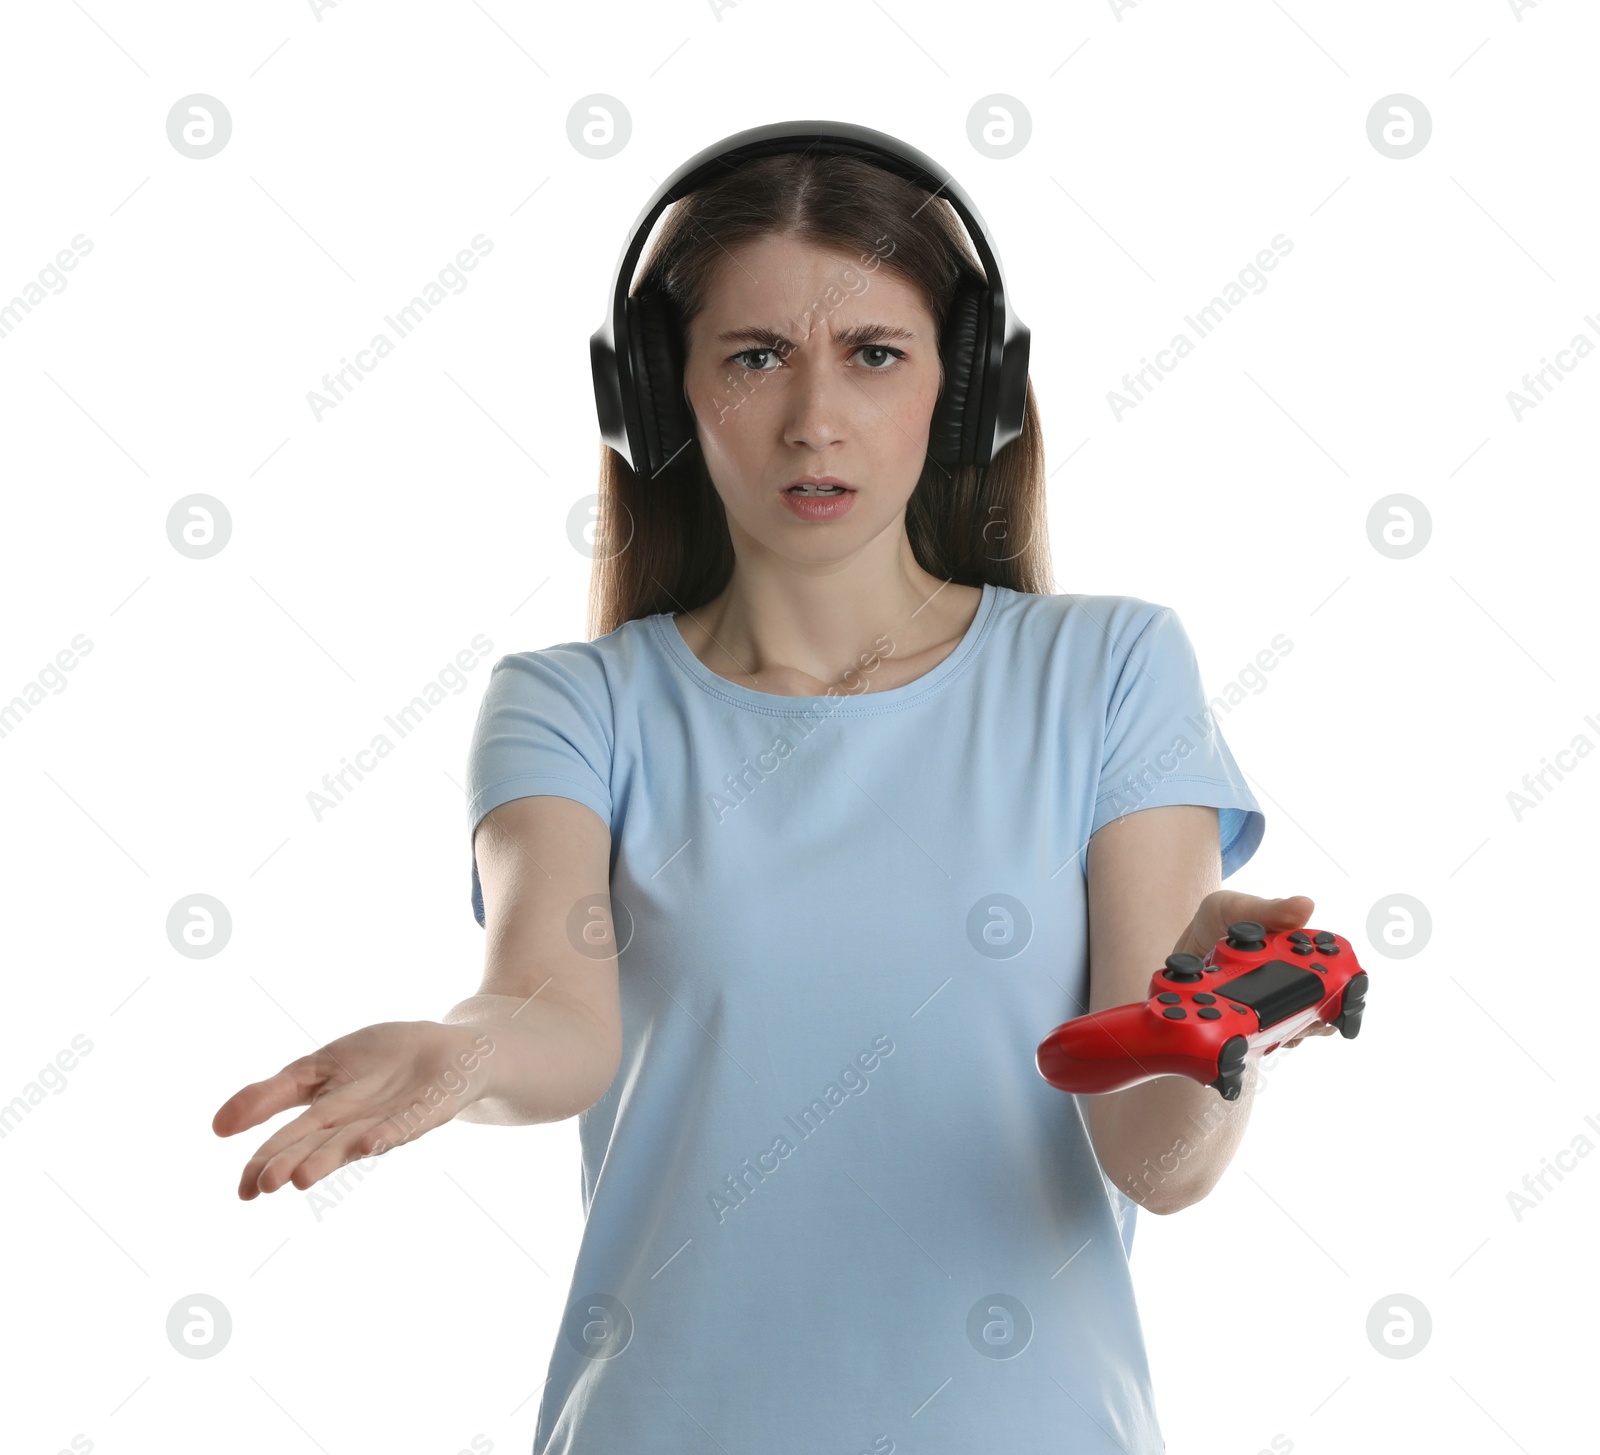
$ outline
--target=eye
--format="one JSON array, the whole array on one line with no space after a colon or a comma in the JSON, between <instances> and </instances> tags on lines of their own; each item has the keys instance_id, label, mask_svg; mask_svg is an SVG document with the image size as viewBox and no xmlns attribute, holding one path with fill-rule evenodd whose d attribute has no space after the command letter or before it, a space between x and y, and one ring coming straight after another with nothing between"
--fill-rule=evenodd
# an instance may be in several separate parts
<instances>
[{"instance_id":1,"label":"eye","mask_svg":"<svg viewBox=\"0 0 1600 1455\"><path fill-rule=\"evenodd\" d=\"M867 365L867 372L889 373L906 356L904 351L881 344L863 344L854 349L853 353L869 352L879 358L879 362ZM751 372L772 372L762 363L746 362L757 356L772 356L782 362L783 352L775 347L757 346L729 356L729 362L737 364Z\"/></svg>"},{"instance_id":2,"label":"eye","mask_svg":"<svg viewBox=\"0 0 1600 1455\"><path fill-rule=\"evenodd\" d=\"M868 351L877 354L884 354L892 356L891 360L877 367L869 367L868 372L888 372L897 366L898 361L904 359L906 355L903 351L879 344L865 344L858 347L857 352Z\"/></svg>"},{"instance_id":3,"label":"eye","mask_svg":"<svg viewBox=\"0 0 1600 1455\"><path fill-rule=\"evenodd\" d=\"M771 347L754 347L729 356L729 361L737 364L755 355L771 355L775 357L780 357L778 349ZM767 372L771 371L760 366L748 364L740 365L752 372Z\"/></svg>"}]
</instances>

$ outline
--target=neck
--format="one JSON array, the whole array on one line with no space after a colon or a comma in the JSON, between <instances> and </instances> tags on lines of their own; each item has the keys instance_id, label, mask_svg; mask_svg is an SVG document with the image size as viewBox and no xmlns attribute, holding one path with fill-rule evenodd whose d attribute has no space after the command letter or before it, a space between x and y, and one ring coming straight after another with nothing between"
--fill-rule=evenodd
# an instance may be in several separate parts
<instances>
[{"instance_id":1,"label":"neck","mask_svg":"<svg viewBox=\"0 0 1600 1455\"><path fill-rule=\"evenodd\" d=\"M809 567L788 561L763 561L740 554L724 592L687 616L693 621L692 646L711 669L757 684L792 678L790 685L827 687L883 658L911 658L961 635L971 621L973 588L953 586L919 568L902 530L900 548L887 562L863 552L852 559Z\"/></svg>"}]
</instances>

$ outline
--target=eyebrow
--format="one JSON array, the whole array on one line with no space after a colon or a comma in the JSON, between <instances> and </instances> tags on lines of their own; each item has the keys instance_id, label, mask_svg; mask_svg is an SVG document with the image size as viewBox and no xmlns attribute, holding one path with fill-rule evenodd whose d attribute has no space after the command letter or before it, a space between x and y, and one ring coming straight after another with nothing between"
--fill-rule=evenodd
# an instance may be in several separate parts
<instances>
[{"instance_id":1,"label":"eyebrow","mask_svg":"<svg viewBox=\"0 0 1600 1455\"><path fill-rule=\"evenodd\" d=\"M876 322L866 322L846 328L835 335L835 342L848 346L857 346L889 339L911 341L917 336L911 331L899 326ZM719 343L744 342L773 348L793 347L791 341L774 328L756 325L722 332L716 336Z\"/></svg>"}]
</instances>

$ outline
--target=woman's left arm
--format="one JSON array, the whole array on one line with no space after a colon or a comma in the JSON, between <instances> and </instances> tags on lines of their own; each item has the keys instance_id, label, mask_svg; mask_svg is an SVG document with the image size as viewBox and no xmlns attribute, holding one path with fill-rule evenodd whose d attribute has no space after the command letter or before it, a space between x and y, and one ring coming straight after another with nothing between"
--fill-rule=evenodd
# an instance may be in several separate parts
<instances>
[{"instance_id":1,"label":"woman's left arm","mask_svg":"<svg viewBox=\"0 0 1600 1455\"><path fill-rule=\"evenodd\" d=\"M1090 840L1087 860L1090 998L1088 1012L1146 999L1152 973L1174 950L1205 956L1234 920L1251 919L1274 931L1305 926L1315 904L1305 895L1270 900L1221 889L1218 811L1213 806L1171 805L1134 811L1103 826ZM1122 1090L1083 1096L1091 1143L1106 1176L1140 1206L1158 1214L1174 1213L1206 1196L1219 1181L1243 1138L1256 1088L1256 1061L1250 1060L1239 1099L1225 1102L1216 1090L1183 1076L1165 1075ZM1330 1034L1335 1028L1321 1024L1283 1043L1287 1049L1309 1034Z\"/></svg>"}]
</instances>

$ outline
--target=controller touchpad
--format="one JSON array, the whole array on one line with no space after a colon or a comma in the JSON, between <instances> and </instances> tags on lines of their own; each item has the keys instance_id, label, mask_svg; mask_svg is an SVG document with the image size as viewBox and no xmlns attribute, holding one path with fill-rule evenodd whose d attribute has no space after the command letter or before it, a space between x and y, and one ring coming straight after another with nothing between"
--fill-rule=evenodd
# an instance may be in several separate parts
<instances>
[{"instance_id":1,"label":"controller touchpad","mask_svg":"<svg viewBox=\"0 0 1600 1455\"><path fill-rule=\"evenodd\" d=\"M1281 960L1272 960L1236 978L1217 985L1215 989L1219 996L1245 1005L1256 1010L1261 1028L1266 1028L1322 1001L1328 993L1326 981L1301 966Z\"/></svg>"}]
</instances>

